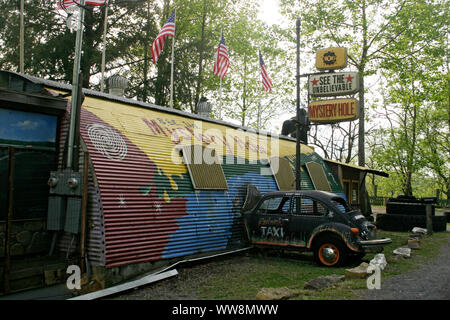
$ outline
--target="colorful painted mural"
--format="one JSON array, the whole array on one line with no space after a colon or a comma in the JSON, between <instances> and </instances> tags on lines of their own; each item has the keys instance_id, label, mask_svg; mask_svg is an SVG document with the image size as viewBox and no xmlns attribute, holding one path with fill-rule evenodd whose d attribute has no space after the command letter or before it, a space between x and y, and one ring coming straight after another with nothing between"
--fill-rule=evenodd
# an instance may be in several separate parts
<instances>
[{"instance_id":1,"label":"colorful painted mural","mask_svg":"<svg viewBox=\"0 0 450 320\"><path fill-rule=\"evenodd\" d=\"M243 225L240 211L248 184L253 184L263 193L277 190L277 185L268 165L267 159L274 156L286 157L294 166L295 142L206 121L201 121L190 117L92 97L85 97L81 115L81 135L89 152L99 189L104 222L106 267L110 267L182 256L198 253L241 247L245 244ZM216 151L228 185L228 190L194 190L186 165L177 147L188 145L203 145ZM317 161L326 167L321 158L309 147L302 145L302 163ZM312 183L306 171L302 171L302 187L312 189ZM330 183L334 191L342 193L336 178L326 169L331 179Z\"/></svg>"}]
</instances>

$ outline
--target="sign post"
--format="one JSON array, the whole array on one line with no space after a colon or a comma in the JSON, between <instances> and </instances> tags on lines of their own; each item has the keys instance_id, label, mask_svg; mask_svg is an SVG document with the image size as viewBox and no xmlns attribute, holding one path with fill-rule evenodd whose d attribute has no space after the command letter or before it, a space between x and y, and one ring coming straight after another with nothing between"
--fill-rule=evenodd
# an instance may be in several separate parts
<instances>
[{"instance_id":1,"label":"sign post","mask_svg":"<svg viewBox=\"0 0 450 320\"><path fill-rule=\"evenodd\" d=\"M297 51L296 84L297 88L296 115L296 170L296 191L301 189L301 156L300 133L300 29L301 23L300 19L297 19L296 24L297 47ZM299 208L299 205L296 206Z\"/></svg>"}]
</instances>

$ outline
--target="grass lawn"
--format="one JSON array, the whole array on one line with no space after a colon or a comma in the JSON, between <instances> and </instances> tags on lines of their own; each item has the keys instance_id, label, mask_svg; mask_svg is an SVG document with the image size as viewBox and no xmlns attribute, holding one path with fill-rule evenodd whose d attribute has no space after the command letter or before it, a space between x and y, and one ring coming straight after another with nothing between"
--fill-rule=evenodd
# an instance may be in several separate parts
<instances>
[{"instance_id":1,"label":"grass lawn","mask_svg":"<svg viewBox=\"0 0 450 320\"><path fill-rule=\"evenodd\" d=\"M319 276L336 274L345 275L345 269L359 265L360 261L348 266L340 268L332 268L320 267L315 264L310 253L299 254L253 251L245 255L222 260L211 264L206 264L203 276L190 283L186 283L182 286L191 290L191 294L199 299L212 299L216 300L227 299L240 300L255 299L256 295L261 288L276 288L285 287L300 291L299 295L293 299L346 299L357 298L357 289L366 289L366 279L347 279L333 287L317 291L313 290L304 290L303 287L306 282ZM390 237L394 242L385 248L384 253L389 264L382 274L382 279L407 271L435 256L439 253L440 246L447 241L450 233L446 232L435 233L431 236L422 237L421 249L413 250L411 259L398 258L394 257L393 250L406 244L409 233L397 232L386 232L379 230L379 237ZM369 254L364 257L363 261L369 262L375 254ZM190 281L188 278L183 281Z\"/></svg>"}]
</instances>

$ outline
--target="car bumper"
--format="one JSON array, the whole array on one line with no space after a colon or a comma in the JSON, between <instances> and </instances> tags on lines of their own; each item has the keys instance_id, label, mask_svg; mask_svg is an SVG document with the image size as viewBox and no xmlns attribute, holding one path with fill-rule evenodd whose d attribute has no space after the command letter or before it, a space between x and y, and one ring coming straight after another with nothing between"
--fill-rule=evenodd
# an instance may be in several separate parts
<instances>
[{"instance_id":1,"label":"car bumper","mask_svg":"<svg viewBox=\"0 0 450 320\"><path fill-rule=\"evenodd\" d=\"M367 252L368 253L373 252L375 253L382 252L384 248L384 246L392 243L392 240L389 238L386 238L382 239L362 240L359 241L359 245L361 246L363 252Z\"/></svg>"}]
</instances>

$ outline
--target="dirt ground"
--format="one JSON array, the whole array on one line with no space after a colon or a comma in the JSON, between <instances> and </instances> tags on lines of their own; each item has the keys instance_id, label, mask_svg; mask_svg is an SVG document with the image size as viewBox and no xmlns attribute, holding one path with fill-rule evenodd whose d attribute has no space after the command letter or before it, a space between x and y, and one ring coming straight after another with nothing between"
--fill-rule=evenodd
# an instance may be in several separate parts
<instances>
[{"instance_id":1,"label":"dirt ground","mask_svg":"<svg viewBox=\"0 0 450 320\"><path fill-rule=\"evenodd\" d=\"M411 270L395 276L390 277L382 282L380 290L357 290L353 299L362 300L450 300L450 236L446 243L441 247L439 255L431 259ZM251 270L258 261L252 253L245 254L241 253L231 256L226 256L191 265L185 264L177 268L178 276L164 280L143 288L134 290L108 298L108 299L119 300L197 300L202 299L195 294L201 287L207 285L210 279L217 277L233 270L234 273L236 269L243 271ZM301 259L312 259L311 255L305 254Z\"/></svg>"}]
</instances>

